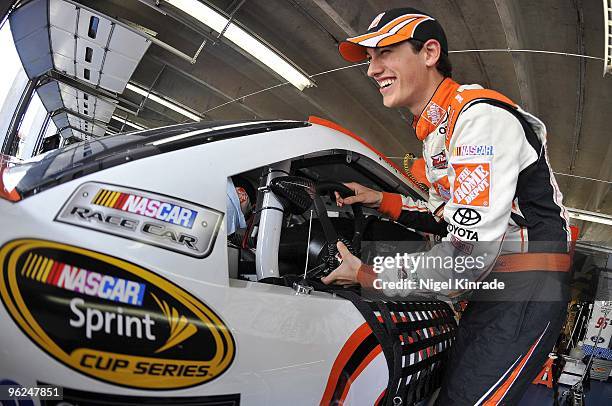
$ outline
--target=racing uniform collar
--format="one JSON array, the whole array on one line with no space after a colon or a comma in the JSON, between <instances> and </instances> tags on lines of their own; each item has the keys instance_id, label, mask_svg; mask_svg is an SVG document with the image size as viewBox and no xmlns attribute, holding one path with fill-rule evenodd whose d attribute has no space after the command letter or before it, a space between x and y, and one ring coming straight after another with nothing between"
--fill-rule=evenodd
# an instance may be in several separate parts
<instances>
[{"instance_id":1,"label":"racing uniform collar","mask_svg":"<svg viewBox=\"0 0 612 406\"><path fill-rule=\"evenodd\" d=\"M438 125L445 120L449 106L453 96L460 85L450 78L445 78L438 86L428 103L419 116L414 117L412 125L415 130L417 138L422 141L432 132L433 132Z\"/></svg>"}]
</instances>

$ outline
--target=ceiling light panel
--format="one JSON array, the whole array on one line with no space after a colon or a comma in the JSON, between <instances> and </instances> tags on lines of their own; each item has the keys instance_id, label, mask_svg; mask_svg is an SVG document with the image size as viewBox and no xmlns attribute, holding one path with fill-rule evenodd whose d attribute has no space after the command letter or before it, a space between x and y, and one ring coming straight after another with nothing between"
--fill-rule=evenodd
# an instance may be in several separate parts
<instances>
[{"instance_id":1,"label":"ceiling light panel","mask_svg":"<svg viewBox=\"0 0 612 406\"><path fill-rule=\"evenodd\" d=\"M56 70L62 72L71 77L75 77L75 65L73 59L65 57L59 54L53 54L53 61Z\"/></svg>"},{"instance_id":2,"label":"ceiling light panel","mask_svg":"<svg viewBox=\"0 0 612 406\"><path fill-rule=\"evenodd\" d=\"M100 77L100 86L107 89L114 91L118 93L122 93L125 86L125 81L115 77L107 74L103 72Z\"/></svg>"},{"instance_id":3,"label":"ceiling light panel","mask_svg":"<svg viewBox=\"0 0 612 406\"><path fill-rule=\"evenodd\" d=\"M174 111L195 121L201 121L201 118L197 115L184 108L174 101L169 99L163 98L147 90L132 83L128 83L125 89L127 89L146 97L150 100L169 108Z\"/></svg>"},{"instance_id":4,"label":"ceiling light panel","mask_svg":"<svg viewBox=\"0 0 612 406\"><path fill-rule=\"evenodd\" d=\"M111 76L122 81L125 85L131 76L136 67L138 62L131 59L111 50L109 50L106 55L105 62L104 60L103 74L106 75ZM122 87L119 91L123 91Z\"/></svg>"},{"instance_id":5,"label":"ceiling light panel","mask_svg":"<svg viewBox=\"0 0 612 406\"><path fill-rule=\"evenodd\" d=\"M49 20L51 25L62 29L68 32L76 32L76 21L77 11L76 6L61 0L49 0Z\"/></svg>"},{"instance_id":6,"label":"ceiling light panel","mask_svg":"<svg viewBox=\"0 0 612 406\"><path fill-rule=\"evenodd\" d=\"M53 53L57 55L58 54L64 57L69 58L72 60L74 59L75 48L74 33L62 29L54 26L51 26L49 30L51 41L53 45Z\"/></svg>"},{"instance_id":7,"label":"ceiling light panel","mask_svg":"<svg viewBox=\"0 0 612 406\"><path fill-rule=\"evenodd\" d=\"M74 65L75 46L76 46L74 38L76 30L77 10L75 6L60 0L51 0L49 3L49 34L51 41L51 49L53 52L53 62L57 70L63 72L68 75L74 77L76 73Z\"/></svg>"},{"instance_id":8,"label":"ceiling light panel","mask_svg":"<svg viewBox=\"0 0 612 406\"><path fill-rule=\"evenodd\" d=\"M136 34L133 32L119 25L115 25L110 41L108 45L108 49L114 52L117 52L125 56L130 58L137 63L141 60L150 45L150 41L144 37Z\"/></svg>"},{"instance_id":9,"label":"ceiling light panel","mask_svg":"<svg viewBox=\"0 0 612 406\"><path fill-rule=\"evenodd\" d=\"M224 35L229 40L285 79L290 83L300 90L315 85L312 81L290 63L258 39L244 30L234 23L230 23ZM213 9L197 0L165 0L169 3L186 13L190 15L219 33L223 31L227 25L229 21L228 19Z\"/></svg>"}]
</instances>

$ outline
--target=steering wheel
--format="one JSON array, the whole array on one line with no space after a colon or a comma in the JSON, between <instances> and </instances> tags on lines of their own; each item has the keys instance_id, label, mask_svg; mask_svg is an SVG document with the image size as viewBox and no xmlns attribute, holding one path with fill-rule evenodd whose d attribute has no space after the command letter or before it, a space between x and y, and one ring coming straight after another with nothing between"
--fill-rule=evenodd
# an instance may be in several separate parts
<instances>
[{"instance_id":1,"label":"steering wheel","mask_svg":"<svg viewBox=\"0 0 612 406\"><path fill-rule=\"evenodd\" d=\"M352 207L354 218L354 233L352 241L339 237L327 214L327 210L321 198L324 194L329 194L333 201L336 198L333 192L337 191L341 197L346 197L353 196L354 192L342 183L334 181L320 181L315 184L316 194L313 199L314 205L325 236L326 241L323 252L322 261L326 268L317 273L326 275L339 266L341 262L336 243L341 240L353 255L359 256L361 251L361 243L363 230L365 223L365 218L363 212L362 204L353 204Z\"/></svg>"},{"instance_id":2,"label":"steering wheel","mask_svg":"<svg viewBox=\"0 0 612 406\"><path fill-rule=\"evenodd\" d=\"M353 241L339 237L327 214L327 210L321 196L329 193L335 201L334 190L344 197L354 195L353 191L342 183L333 181L323 181L315 182L307 178L296 176L282 176L274 179L269 186L282 203L284 208L294 214L302 214L313 204L325 236L325 242L319 258L321 264L310 271L308 275L312 277L329 273L340 265L340 260L336 243L341 240L353 255L360 255L362 234L366 223L361 204L352 205L355 222Z\"/></svg>"}]
</instances>

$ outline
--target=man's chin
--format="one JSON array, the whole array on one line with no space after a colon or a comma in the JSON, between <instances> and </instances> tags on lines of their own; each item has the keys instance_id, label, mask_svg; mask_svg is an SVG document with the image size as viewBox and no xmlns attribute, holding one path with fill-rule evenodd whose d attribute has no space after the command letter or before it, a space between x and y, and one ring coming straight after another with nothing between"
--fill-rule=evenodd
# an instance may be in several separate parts
<instances>
[{"instance_id":1,"label":"man's chin","mask_svg":"<svg viewBox=\"0 0 612 406\"><path fill-rule=\"evenodd\" d=\"M383 98L383 105L388 108L394 108L401 107L396 104L398 104L394 99L390 98Z\"/></svg>"}]
</instances>

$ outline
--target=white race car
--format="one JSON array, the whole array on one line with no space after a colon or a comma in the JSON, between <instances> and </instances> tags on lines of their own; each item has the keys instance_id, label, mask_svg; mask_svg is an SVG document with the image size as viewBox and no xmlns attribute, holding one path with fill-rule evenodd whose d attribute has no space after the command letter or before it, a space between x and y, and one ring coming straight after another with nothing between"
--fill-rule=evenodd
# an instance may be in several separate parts
<instances>
[{"instance_id":1,"label":"white race car","mask_svg":"<svg viewBox=\"0 0 612 406\"><path fill-rule=\"evenodd\" d=\"M354 181L379 189L424 197L423 192L395 166L361 139L318 118L307 122L292 121L204 122L110 136L61 148L34 162L2 166L0 189L0 385L15 385L25 390L46 385L61 387L63 400L30 396L36 404L90 405L133 404L245 405L384 404L407 405L428 397L438 386L456 329L453 311L445 302L374 300L361 297L358 288L324 287L317 279L338 264L334 242L341 238L366 261L378 252L393 250L393 242L409 240L426 244L422 235L360 206L338 208L330 197L334 190L345 192L339 182ZM255 207L245 226L239 220L236 231L230 222L233 184L248 194Z\"/></svg>"}]
</instances>

